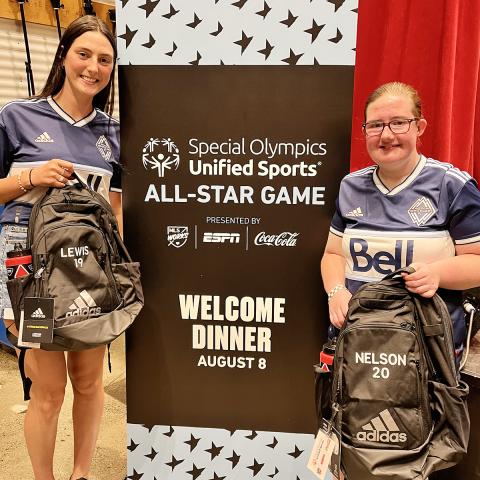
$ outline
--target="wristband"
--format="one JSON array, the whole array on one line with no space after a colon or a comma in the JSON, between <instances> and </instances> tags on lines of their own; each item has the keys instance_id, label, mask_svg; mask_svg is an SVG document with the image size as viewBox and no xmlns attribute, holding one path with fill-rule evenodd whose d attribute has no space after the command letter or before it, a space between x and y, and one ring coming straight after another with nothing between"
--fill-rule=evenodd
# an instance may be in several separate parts
<instances>
[{"instance_id":1,"label":"wristband","mask_svg":"<svg viewBox=\"0 0 480 480\"><path fill-rule=\"evenodd\" d=\"M29 182L32 188L36 187L35 186L32 181L31 176L33 168L29 170L29 174L28 176Z\"/></svg>"},{"instance_id":2,"label":"wristband","mask_svg":"<svg viewBox=\"0 0 480 480\"><path fill-rule=\"evenodd\" d=\"M343 290L346 290L346 288L344 284L337 284L329 291L327 295L328 297L328 303L339 291Z\"/></svg>"}]
</instances>

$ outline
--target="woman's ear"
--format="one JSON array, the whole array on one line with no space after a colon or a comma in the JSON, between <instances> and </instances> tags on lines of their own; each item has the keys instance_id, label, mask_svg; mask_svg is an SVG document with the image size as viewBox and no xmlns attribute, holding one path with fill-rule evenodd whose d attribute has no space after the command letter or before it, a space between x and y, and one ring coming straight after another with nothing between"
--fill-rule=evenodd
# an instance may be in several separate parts
<instances>
[{"instance_id":1,"label":"woman's ear","mask_svg":"<svg viewBox=\"0 0 480 480\"><path fill-rule=\"evenodd\" d=\"M417 122L418 137L420 137L424 132L427 126L427 122L426 119L422 118L420 118Z\"/></svg>"}]
</instances>

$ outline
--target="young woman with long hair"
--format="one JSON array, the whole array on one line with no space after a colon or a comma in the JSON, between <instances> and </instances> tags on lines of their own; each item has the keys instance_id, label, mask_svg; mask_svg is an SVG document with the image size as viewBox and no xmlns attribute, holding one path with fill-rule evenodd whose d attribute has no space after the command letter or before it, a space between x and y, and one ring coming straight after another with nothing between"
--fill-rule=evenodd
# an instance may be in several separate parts
<instances>
[{"instance_id":1,"label":"young woman with long hair","mask_svg":"<svg viewBox=\"0 0 480 480\"><path fill-rule=\"evenodd\" d=\"M11 102L0 109L0 202L6 205L0 219L3 227L0 237L0 307L3 311L6 327L16 334L6 286L6 274L4 263L7 251L13 249L15 243L25 244L28 221L32 206L49 187L62 188L69 182L73 172L108 200L121 224L121 193L119 159L119 123L103 112L112 90L116 52L114 37L104 23L95 16L84 16L71 23L62 36L45 87L36 98ZM24 425L26 442L36 480L54 480L53 459L59 414L63 401L68 376L71 381L74 396L73 409L74 458L71 480L86 479L89 473L97 439L104 402L102 375L105 350L104 346L87 350L64 353L45 351L38 348L29 349L26 354L26 372L32 381L29 403Z\"/></svg>"}]
</instances>

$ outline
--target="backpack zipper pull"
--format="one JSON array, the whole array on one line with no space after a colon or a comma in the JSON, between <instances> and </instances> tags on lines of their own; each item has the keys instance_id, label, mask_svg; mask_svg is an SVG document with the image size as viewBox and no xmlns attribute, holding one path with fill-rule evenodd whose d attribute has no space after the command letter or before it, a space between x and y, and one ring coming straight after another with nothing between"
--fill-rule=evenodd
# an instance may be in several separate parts
<instances>
[{"instance_id":1,"label":"backpack zipper pull","mask_svg":"<svg viewBox=\"0 0 480 480\"><path fill-rule=\"evenodd\" d=\"M339 411L339 407L338 403L334 402L332 405L331 410L332 408L332 415L329 421L328 422L327 432L328 436L330 434L334 424L334 421Z\"/></svg>"},{"instance_id":2,"label":"backpack zipper pull","mask_svg":"<svg viewBox=\"0 0 480 480\"><path fill-rule=\"evenodd\" d=\"M45 270L45 267L42 266L39 270L37 270L36 274L35 272L34 278L39 279L37 278L41 278L42 275L44 270Z\"/></svg>"},{"instance_id":3,"label":"backpack zipper pull","mask_svg":"<svg viewBox=\"0 0 480 480\"><path fill-rule=\"evenodd\" d=\"M36 279L42 278L41 277L46 267L45 263L45 259L43 258L42 257L41 264L41 265L39 269L35 272L34 277Z\"/></svg>"}]
</instances>

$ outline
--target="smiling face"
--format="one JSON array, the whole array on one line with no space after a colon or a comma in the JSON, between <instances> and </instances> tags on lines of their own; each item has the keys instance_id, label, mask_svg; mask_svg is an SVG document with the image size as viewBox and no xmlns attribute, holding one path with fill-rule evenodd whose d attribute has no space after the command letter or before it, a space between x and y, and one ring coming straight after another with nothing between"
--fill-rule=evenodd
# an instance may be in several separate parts
<instances>
[{"instance_id":1,"label":"smiling face","mask_svg":"<svg viewBox=\"0 0 480 480\"><path fill-rule=\"evenodd\" d=\"M417 140L423 133L428 122L422 118L411 123L408 132L400 134L395 134L386 126L383 130L382 134L378 136L366 136L366 144L367 150L372 160L381 168L391 168L397 170L408 170L412 171L418 160L419 155L417 151ZM414 113L414 104L409 96L400 94L395 95L386 93L368 105L366 112L366 123L371 122L380 122L387 123L396 119L410 119L416 116Z\"/></svg>"},{"instance_id":2,"label":"smiling face","mask_svg":"<svg viewBox=\"0 0 480 480\"><path fill-rule=\"evenodd\" d=\"M70 94L77 98L81 98L85 101L91 103L94 96L106 87L110 80L114 64L113 49L108 39L101 33L97 31L89 31L84 33L74 40L65 57L63 65L65 69L65 80L62 89L64 94Z\"/></svg>"}]
</instances>

